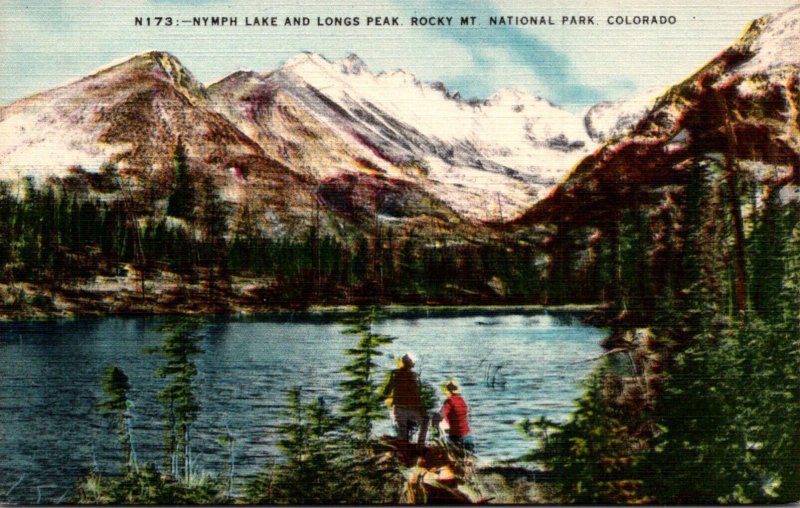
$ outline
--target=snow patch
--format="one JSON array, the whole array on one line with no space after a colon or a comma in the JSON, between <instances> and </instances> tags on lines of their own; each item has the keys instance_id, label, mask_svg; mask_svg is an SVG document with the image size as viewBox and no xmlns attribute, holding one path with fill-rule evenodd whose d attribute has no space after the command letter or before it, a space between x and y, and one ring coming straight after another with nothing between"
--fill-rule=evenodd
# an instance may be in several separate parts
<instances>
[{"instance_id":1,"label":"snow patch","mask_svg":"<svg viewBox=\"0 0 800 508\"><path fill-rule=\"evenodd\" d=\"M588 134L594 141L602 143L621 136L632 129L653 107L662 90L660 89L652 88L627 99L616 102L602 102L589 108L585 115L585 127Z\"/></svg>"},{"instance_id":2,"label":"snow patch","mask_svg":"<svg viewBox=\"0 0 800 508\"><path fill-rule=\"evenodd\" d=\"M785 11L771 15L765 18L764 28L749 48L755 55L738 70L742 72L751 74L765 72L770 69L790 65L800 65L800 5L799 5Z\"/></svg>"},{"instance_id":3,"label":"snow patch","mask_svg":"<svg viewBox=\"0 0 800 508\"><path fill-rule=\"evenodd\" d=\"M111 159L116 154L131 148L129 145L108 145L97 142L99 132L77 130L68 119L60 116L51 108L38 104L25 109L16 114L8 116L0 125L0 179L14 179L20 176L33 175L44 176L65 176L70 166L79 166L88 171L98 171L101 165Z\"/></svg>"}]
</instances>

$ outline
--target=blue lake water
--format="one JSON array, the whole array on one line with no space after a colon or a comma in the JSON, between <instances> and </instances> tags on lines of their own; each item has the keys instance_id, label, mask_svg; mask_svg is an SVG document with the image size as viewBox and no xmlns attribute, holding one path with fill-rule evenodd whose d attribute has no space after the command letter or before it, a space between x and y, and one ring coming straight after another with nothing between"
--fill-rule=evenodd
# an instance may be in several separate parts
<instances>
[{"instance_id":1,"label":"blue lake water","mask_svg":"<svg viewBox=\"0 0 800 508\"><path fill-rule=\"evenodd\" d=\"M92 466L109 473L117 471L119 459L113 422L92 409L102 396L99 380L106 365L116 365L125 371L132 385L134 449L139 462L161 463L163 437L162 406L154 396L165 383L152 375L162 362L160 356L143 354L144 349L158 345L164 338L154 330L161 321L154 318L108 318L57 322L11 323L0 325L0 498L12 503L56 503ZM397 338L383 349L382 370L392 369L395 359L410 350L419 358L416 369L424 380L438 387L452 375L461 382L463 395L470 406L470 421L481 461L517 457L531 447L514 426L526 417L566 418L580 392L580 384L601 352L599 342L605 335L604 331L582 325L575 317L563 314L515 314L486 316L394 318L377 323L376 330ZM358 339L341 333L343 326L338 323L233 319L215 323L203 329L196 384L201 411L191 436L197 469L218 474L229 456L218 440L228 429L235 439L235 476L241 482L281 456L275 446L287 389L301 385L305 401L321 395L332 405L338 400L346 349ZM375 431L379 434L391 434L390 424L383 420Z\"/></svg>"}]
</instances>

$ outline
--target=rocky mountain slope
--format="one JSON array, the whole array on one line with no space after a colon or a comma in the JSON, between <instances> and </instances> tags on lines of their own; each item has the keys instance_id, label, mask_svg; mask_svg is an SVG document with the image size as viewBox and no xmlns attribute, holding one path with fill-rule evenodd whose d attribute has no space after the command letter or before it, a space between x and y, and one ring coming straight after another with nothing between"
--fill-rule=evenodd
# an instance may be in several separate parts
<instances>
[{"instance_id":1,"label":"rocky mountain slope","mask_svg":"<svg viewBox=\"0 0 800 508\"><path fill-rule=\"evenodd\" d=\"M520 218L520 222L590 223L607 219L609 211L637 195L636 199L661 200L670 186L685 184L689 175L688 166L707 163L720 165L726 174L736 176L741 180L756 180L765 193L777 192L784 203L797 201L800 174L800 5L784 12L764 17L753 22L738 41L685 81L670 89L628 135L614 138L592 155L581 161L560 186Z\"/></svg>"},{"instance_id":2,"label":"rocky mountain slope","mask_svg":"<svg viewBox=\"0 0 800 508\"><path fill-rule=\"evenodd\" d=\"M401 71L375 74L355 55L334 63L314 54L300 54L272 73L237 72L205 87L174 57L164 52L148 52L102 69L84 78L0 108L0 179L13 180L29 175L41 179L97 172L105 163L115 163L123 177L152 200L164 199L173 183L170 156L178 138L184 144L194 176L213 180L230 203L246 204L276 230L302 229L319 205L347 222L375 215L391 221L454 224L506 220L517 215L546 194L577 161L591 153L596 144L584 126L586 120L527 93L504 89L484 101L466 101L439 83L421 83L412 74ZM624 125L613 118L617 110L611 107L596 124Z\"/></svg>"},{"instance_id":3,"label":"rocky mountain slope","mask_svg":"<svg viewBox=\"0 0 800 508\"><path fill-rule=\"evenodd\" d=\"M594 147L579 118L539 98L513 90L501 90L484 102L469 102L451 94L442 84L421 84L412 74L401 71L373 74L356 55L335 63L314 54L301 54L276 71L268 74L237 73L209 87L210 96L220 111L280 161L316 178L332 177L355 169L418 183L461 215L476 219L497 219L503 214L513 216L552 187L569 168Z\"/></svg>"},{"instance_id":4,"label":"rocky mountain slope","mask_svg":"<svg viewBox=\"0 0 800 508\"><path fill-rule=\"evenodd\" d=\"M207 91L176 58L166 53L150 51L106 68L73 83L26 98L0 109L0 177L9 181L28 175L40 180L89 172L96 174L105 163L114 163L129 186L152 199L164 198L172 184L171 155L177 139L184 145L195 180L211 178L228 201L258 203L265 213L282 216L289 223L296 221L312 204L311 182L267 155L261 147L240 131L227 119L211 108Z\"/></svg>"}]
</instances>

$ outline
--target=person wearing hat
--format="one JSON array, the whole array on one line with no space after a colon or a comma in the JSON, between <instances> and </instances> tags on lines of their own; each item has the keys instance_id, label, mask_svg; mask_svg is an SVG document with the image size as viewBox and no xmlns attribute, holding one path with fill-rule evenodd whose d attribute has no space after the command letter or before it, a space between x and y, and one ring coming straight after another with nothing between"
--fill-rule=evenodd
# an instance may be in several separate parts
<instances>
[{"instance_id":1,"label":"person wearing hat","mask_svg":"<svg viewBox=\"0 0 800 508\"><path fill-rule=\"evenodd\" d=\"M410 441L416 427L420 429L418 441L421 445L424 441L427 425L427 420L421 397L420 386L416 373L412 370L416 362L416 357L411 353L407 352L398 360L398 367L390 372L381 391L381 397L385 398L389 407L389 416L396 430L398 440L406 443Z\"/></svg>"},{"instance_id":2,"label":"person wearing hat","mask_svg":"<svg viewBox=\"0 0 800 508\"><path fill-rule=\"evenodd\" d=\"M451 378L443 387L443 391L448 396L442 407L440 414L443 421L447 426L447 433L449 442L473 453L475 446L474 438L470 434L468 419L469 408L465 401L461 395L461 390L456 380Z\"/></svg>"}]
</instances>

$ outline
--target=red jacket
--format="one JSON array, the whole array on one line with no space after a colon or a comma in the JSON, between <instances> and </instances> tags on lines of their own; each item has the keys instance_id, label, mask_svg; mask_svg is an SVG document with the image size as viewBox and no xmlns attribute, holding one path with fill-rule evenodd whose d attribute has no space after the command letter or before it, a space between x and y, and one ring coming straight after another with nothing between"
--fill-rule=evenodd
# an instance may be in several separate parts
<instances>
[{"instance_id":1,"label":"red jacket","mask_svg":"<svg viewBox=\"0 0 800 508\"><path fill-rule=\"evenodd\" d=\"M454 438L458 438L466 436L471 432L468 423L468 406L462 397L457 394L453 394L448 397L443 406L441 412L442 416L449 426L449 435Z\"/></svg>"}]
</instances>

